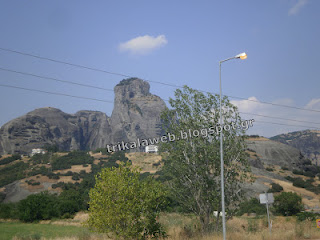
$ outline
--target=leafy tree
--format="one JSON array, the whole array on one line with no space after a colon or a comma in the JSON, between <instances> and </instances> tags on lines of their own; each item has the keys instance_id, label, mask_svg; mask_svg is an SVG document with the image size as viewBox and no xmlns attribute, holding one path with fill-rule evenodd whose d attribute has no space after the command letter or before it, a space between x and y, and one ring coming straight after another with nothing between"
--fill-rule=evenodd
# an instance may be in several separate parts
<instances>
[{"instance_id":1,"label":"leafy tree","mask_svg":"<svg viewBox=\"0 0 320 240\"><path fill-rule=\"evenodd\" d=\"M34 221L50 219L54 217L58 217L59 215L58 204L58 199L56 195L51 194L47 192L41 192L41 193L28 196L27 198L20 201L18 206L19 212L19 219L25 222L32 222Z\"/></svg>"},{"instance_id":2,"label":"leafy tree","mask_svg":"<svg viewBox=\"0 0 320 240\"><path fill-rule=\"evenodd\" d=\"M56 144L45 144L43 147L43 149L47 150L49 152L54 153L59 151L59 146Z\"/></svg>"},{"instance_id":3,"label":"leafy tree","mask_svg":"<svg viewBox=\"0 0 320 240\"><path fill-rule=\"evenodd\" d=\"M208 231L211 224L211 217L214 211L218 211L218 215L216 221L216 230L218 229L219 223L219 215L221 211L220 147L219 132L222 128L219 124L219 95L205 94L185 86L183 90L177 89L175 93L175 99L169 100L172 109L166 109L161 116L164 130L168 133L168 141L161 144L160 150L169 152L168 156L164 161L164 170L172 190L177 200L186 208L192 211L200 217L202 229L204 231ZM225 190L225 201L226 211L231 217L242 195L240 185L241 182L248 178L249 166L245 152L246 147L244 141L245 137L243 128L237 128L242 122L236 107L230 103L227 97L222 99L224 126L223 132L224 140L224 168Z\"/></svg>"},{"instance_id":4,"label":"leafy tree","mask_svg":"<svg viewBox=\"0 0 320 240\"><path fill-rule=\"evenodd\" d=\"M288 216L295 215L303 210L302 199L297 193L289 192L282 192L280 195L276 196L275 197L274 207L277 213L281 214L284 216Z\"/></svg>"},{"instance_id":5,"label":"leafy tree","mask_svg":"<svg viewBox=\"0 0 320 240\"><path fill-rule=\"evenodd\" d=\"M147 237L159 237L164 235L161 225L155 220L158 216L165 199L164 195L165 191L160 183L151 178L140 180L140 171L136 168L132 168L127 164L122 164L117 168L103 168L101 172L96 176L96 183L94 188L90 190L89 213L89 217L88 224L90 228L99 232L112 233L119 238L130 239L143 239Z\"/></svg>"},{"instance_id":6,"label":"leafy tree","mask_svg":"<svg viewBox=\"0 0 320 240\"><path fill-rule=\"evenodd\" d=\"M66 190L62 192L59 196L59 211L61 215L63 215L67 213L72 214L73 214L78 211L82 208L82 197L79 191L77 191L74 189L69 189L71 190Z\"/></svg>"}]
</instances>

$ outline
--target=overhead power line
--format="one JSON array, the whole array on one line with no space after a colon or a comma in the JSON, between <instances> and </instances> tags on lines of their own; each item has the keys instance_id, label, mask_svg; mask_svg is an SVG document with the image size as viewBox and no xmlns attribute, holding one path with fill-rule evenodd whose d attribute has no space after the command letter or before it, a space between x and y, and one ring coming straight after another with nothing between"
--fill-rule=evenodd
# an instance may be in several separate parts
<instances>
[{"instance_id":1,"label":"overhead power line","mask_svg":"<svg viewBox=\"0 0 320 240\"><path fill-rule=\"evenodd\" d=\"M105 100L94 98L78 96L76 96L68 94L60 93L56 92L44 91L45 90L32 89L23 87L8 85L4 84L0 84L0 87L4 87L18 89L30 91L44 93L54 95L64 96L76 98L90 100L98 101L103 102L110 103L114 103L113 101ZM154 100L150 100L144 99L146 100L137 100L139 101L150 102L154 102ZM133 101L136 101L136 99L133 99ZM167 100L162 100L165 101Z\"/></svg>"},{"instance_id":2,"label":"overhead power line","mask_svg":"<svg viewBox=\"0 0 320 240\"><path fill-rule=\"evenodd\" d=\"M22 55L40 59L57 63L63 64L80 68L95 71L119 76L129 78L133 77L126 74L119 73L105 70L92 67L84 66L85 65L75 64L70 62L62 61L37 55L27 53L23 52L0 47L0 50L12 53L14 53ZM235 96L227 95L223 95L231 98L244 100L248 101L255 102L262 104L266 104L275 106L288 108L306 111L315 112L320 113L320 110L309 109L281 104L279 104L263 101L259 101ZM141 78L141 79L145 81L173 87L179 88L183 88L183 86L176 85L162 82L149 80ZM197 90L201 92L214 94L218 94L217 93L196 89Z\"/></svg>"},{"instance_id":3,"label":"overhead power line","mask_svg":"<svg viewBox=\"0 0 320 240\"><path fill-rule=\"evenodd\" d=\"M257 122L258 123L264 123L271 124L282 125L287 126L302 127L307 128L320 129L320 128L307 126L298 125L294 125L281 123L268 122L264 121L256 120L255 123Z\"/></svg>"},{"instance_id":4,"label":"overhead power line","mask_svg":"<svg viewBox=\"0 0 320 240\"><path fill-rule=\"evenodd\" d=\"M81 86L86 87L93 88L106 91L114 91L113 89L109 89L95 86L86 84L79 83L71 81L63 80L55 78L43 76L38 75L30 73L23 72L14 70L12 70L0 67L1 72L2 71L5 71L13 73L35 77L47 80L49 80L53 81L66 83Z\"/></svg>"},{"instance_id":5,"label":"overhead power line","mask_svg":"<svg viewBox=\"0 0 320 240\"><path fill-rule=\"evenodd\" d=\"M9 49L4 48L0 48L0 50L4 51L18 54L31 57L40 59L53 62L67 65L80 68L108 74L124 77L128 78L132 78L134 76L130 76L125 74L114 72L109 71L92 67L84 66L85 65L76 64L69 62L62 61L50 58L44 57L37 55L27 53ZM180 88L182 88L182 86L179 86L167 83L163 83L161 82L143 79L144 80L148 82L150 82L164 85L169 86Z\"/></svg>"},{"instance_id":6,"label":"overhead power line","mask_svg":"<svg viewBox=\"0 0 320 240\"><path fill-rule=\"evenodd\" d=\"M100 101L100 102L113 103L112 101L103 100L94 98L84 97L71 95L62 93L52 92L40 90L27 88L15 86L3 84L0 84L1 87L13 88L18 89L30 91L44 93L54 95L64 96L76 98L89 100Z\"/></svg>"},{"instance_id":7,"label":"overhead power line","mask_svg":"<svg viewBox=\"0 0 320 240\"><path fill-rule=\"evenodd\" d=\"M295 109L300 110L308 111L312 112L316 112L320 113L320 110L308 109L292 106L280 104L272 103L263 101L259 101L250 99L248 99L241 97L237 97L228 95L224 95L227 96L231 98L240 99L248 101L255 102L263 104L268 104L270 105L283 107Z\"/></svg>"},{"instance_id":8,"label":"overhead power line","mask_svg":"<svg viewBox=\"0 0 320 240\"><path fill-rule=\"evenodd\" d=\"M306 123L316 124L320 125L320 123L306 121L300 120L291 119L287 118L277 117L264 115L251 113L241 112L239 112L239 113L258 116L269 118L273 118L276 119L285 120L297 122Z\"/></svg>"}]
</instances>

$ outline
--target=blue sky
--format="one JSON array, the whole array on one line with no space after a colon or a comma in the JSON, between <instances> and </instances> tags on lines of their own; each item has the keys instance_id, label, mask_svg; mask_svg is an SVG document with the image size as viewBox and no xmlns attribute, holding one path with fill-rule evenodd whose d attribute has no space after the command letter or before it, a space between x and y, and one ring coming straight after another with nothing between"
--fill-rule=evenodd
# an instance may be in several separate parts
<instances>
[{"instance_id":1,"label":"blue sky","mask_svg":"<svg viewBox=\"0 0 320 240\"><path fill-rule=\"evenodd\" d=\"M223 94L311 109L320 110L319 82L320 28L319 1L313 0L230 1L96 1L44 1L0 1L0 47L120 73L131 76L178 85L187 85L193 88L215 92L219 92L219 61L242 52L248 53L248 59L225 62L222 67ZM74 113L80 110L97 110L112 115L113 104L19 90L0 87L1 110L0 125L37 108L50 106L58 108L68 113ZM105 74L0 51L0 67L25 72L112 89L123 77ZM6 84L113 101L114 95L110 92L48 81L32 77L0 71L0 84ZM233 99L240 111L312 122L319 122L320 113L296 110ZM247 115L242 118L255 118L256 123L249 133L263 135L269 137L280 133L320 126L315 124L294 122ZM151 92L165 99L172 98L175 88L151 83ZM262 123L258 120L278 123L307 126L297 127Z\"/></svg>"}]
</instances>

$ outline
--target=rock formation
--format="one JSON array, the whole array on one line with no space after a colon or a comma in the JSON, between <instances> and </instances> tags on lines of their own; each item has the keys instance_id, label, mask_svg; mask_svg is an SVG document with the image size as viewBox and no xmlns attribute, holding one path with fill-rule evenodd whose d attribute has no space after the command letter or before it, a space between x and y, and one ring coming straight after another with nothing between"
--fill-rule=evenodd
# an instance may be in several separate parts
<instances>
[{"instance_id":1,"label":"rock formation","mask_svg":"<svg viewBox=\"0 0 320 240\"><path fill-rule=\"evenodd\" d=\"M8 154L17 153L26 154L30 153L33 148L38 148L42 147L46 144L57 144L61 150L69 151L72 150L78 150L95 149L101 147L106 147L107 144L115 144L120 141L134 141L138 138L146 138L158 136L161 132L160 121L160 113L166 106L160 97L153 95L149 92L150 86L147 82L136 78L122 80L115 88L115 106L111 118L104 113L96 111L80 111L74 114L67 114L58 109L49 107L34 110L3 125L0 130L0 154Z\"/></svg>"}]
</instances>

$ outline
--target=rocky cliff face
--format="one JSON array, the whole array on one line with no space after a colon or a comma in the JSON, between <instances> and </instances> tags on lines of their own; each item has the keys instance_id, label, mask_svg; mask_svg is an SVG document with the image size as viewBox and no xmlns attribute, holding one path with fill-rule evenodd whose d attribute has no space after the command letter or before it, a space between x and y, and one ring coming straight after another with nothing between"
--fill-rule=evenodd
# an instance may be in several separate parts
<instances>
[{"instance_id":1,"label":"rocky cliff face","mask_svg":"<svg viewBox=\"0 0 320 240\"><path fill-rule=\"evenodd\" d=\"M299 168L304 164L305 159L301 153L297 148L265 138L252 138L247 140L246 141L248 150L254 157L250 157L251 165L258 168L263 168L263 165L267 166L268 165L276 165L286 167L291 170L295 168Z\"/></svg>"},{"instance_id":2,"label":"rocky cliff face","mask_svg":"<svg viewBox=\"0 0 320 240\"><path fill-rule=\"evenodd\" d=\"M150 87L148 83L137 78L122 80L115 88L115 106L111 118L104 113L96 111L80 111L74 114L67 114L58 109L48 107L37 109L11 121L2 126L0 130L0 154L23 153L30 153L32 149L41 147L45 144L58 144L61 150L76 150L95 149L101 147L106 147L106 144L115 144L120 141L134 141L138 138L146 138L158 136L161 132L160 123L160 113L166 106L164 102L158 97L149 92Z\"/></svg>"},{"instance_id":3,"label":"rocky cliff face","mask_svg":"<svg viewBox=\"0 0 320 240\"><path fill-rule=\"evenodd\" d=\"M111 119L111 123L113 132L112 139L114 144L121 141L137 141L138 138L147 138L159 136L161 134L160 121L160 114L166 107L165 103L160 97L150 94L149 89L150 87L148 83L139 79L128 79L122 81L117 85L115 87L115 104Z\"/></svg>"},{"instance_id":4,"label":"rocky cliff face","mask_svg":"<svg viewBox=\"0 0 320 240\"><path fill-rule=\"evenodd\" d=\"M271 138L270 139L289 145L296 148L300 150L305 157L309 159L314 163L312 164L320 165L320 131L314 130L304 130L306 131L301 131L291 132L286 134L282 134L275 136Z\"/></svg>"}]
</instances>

